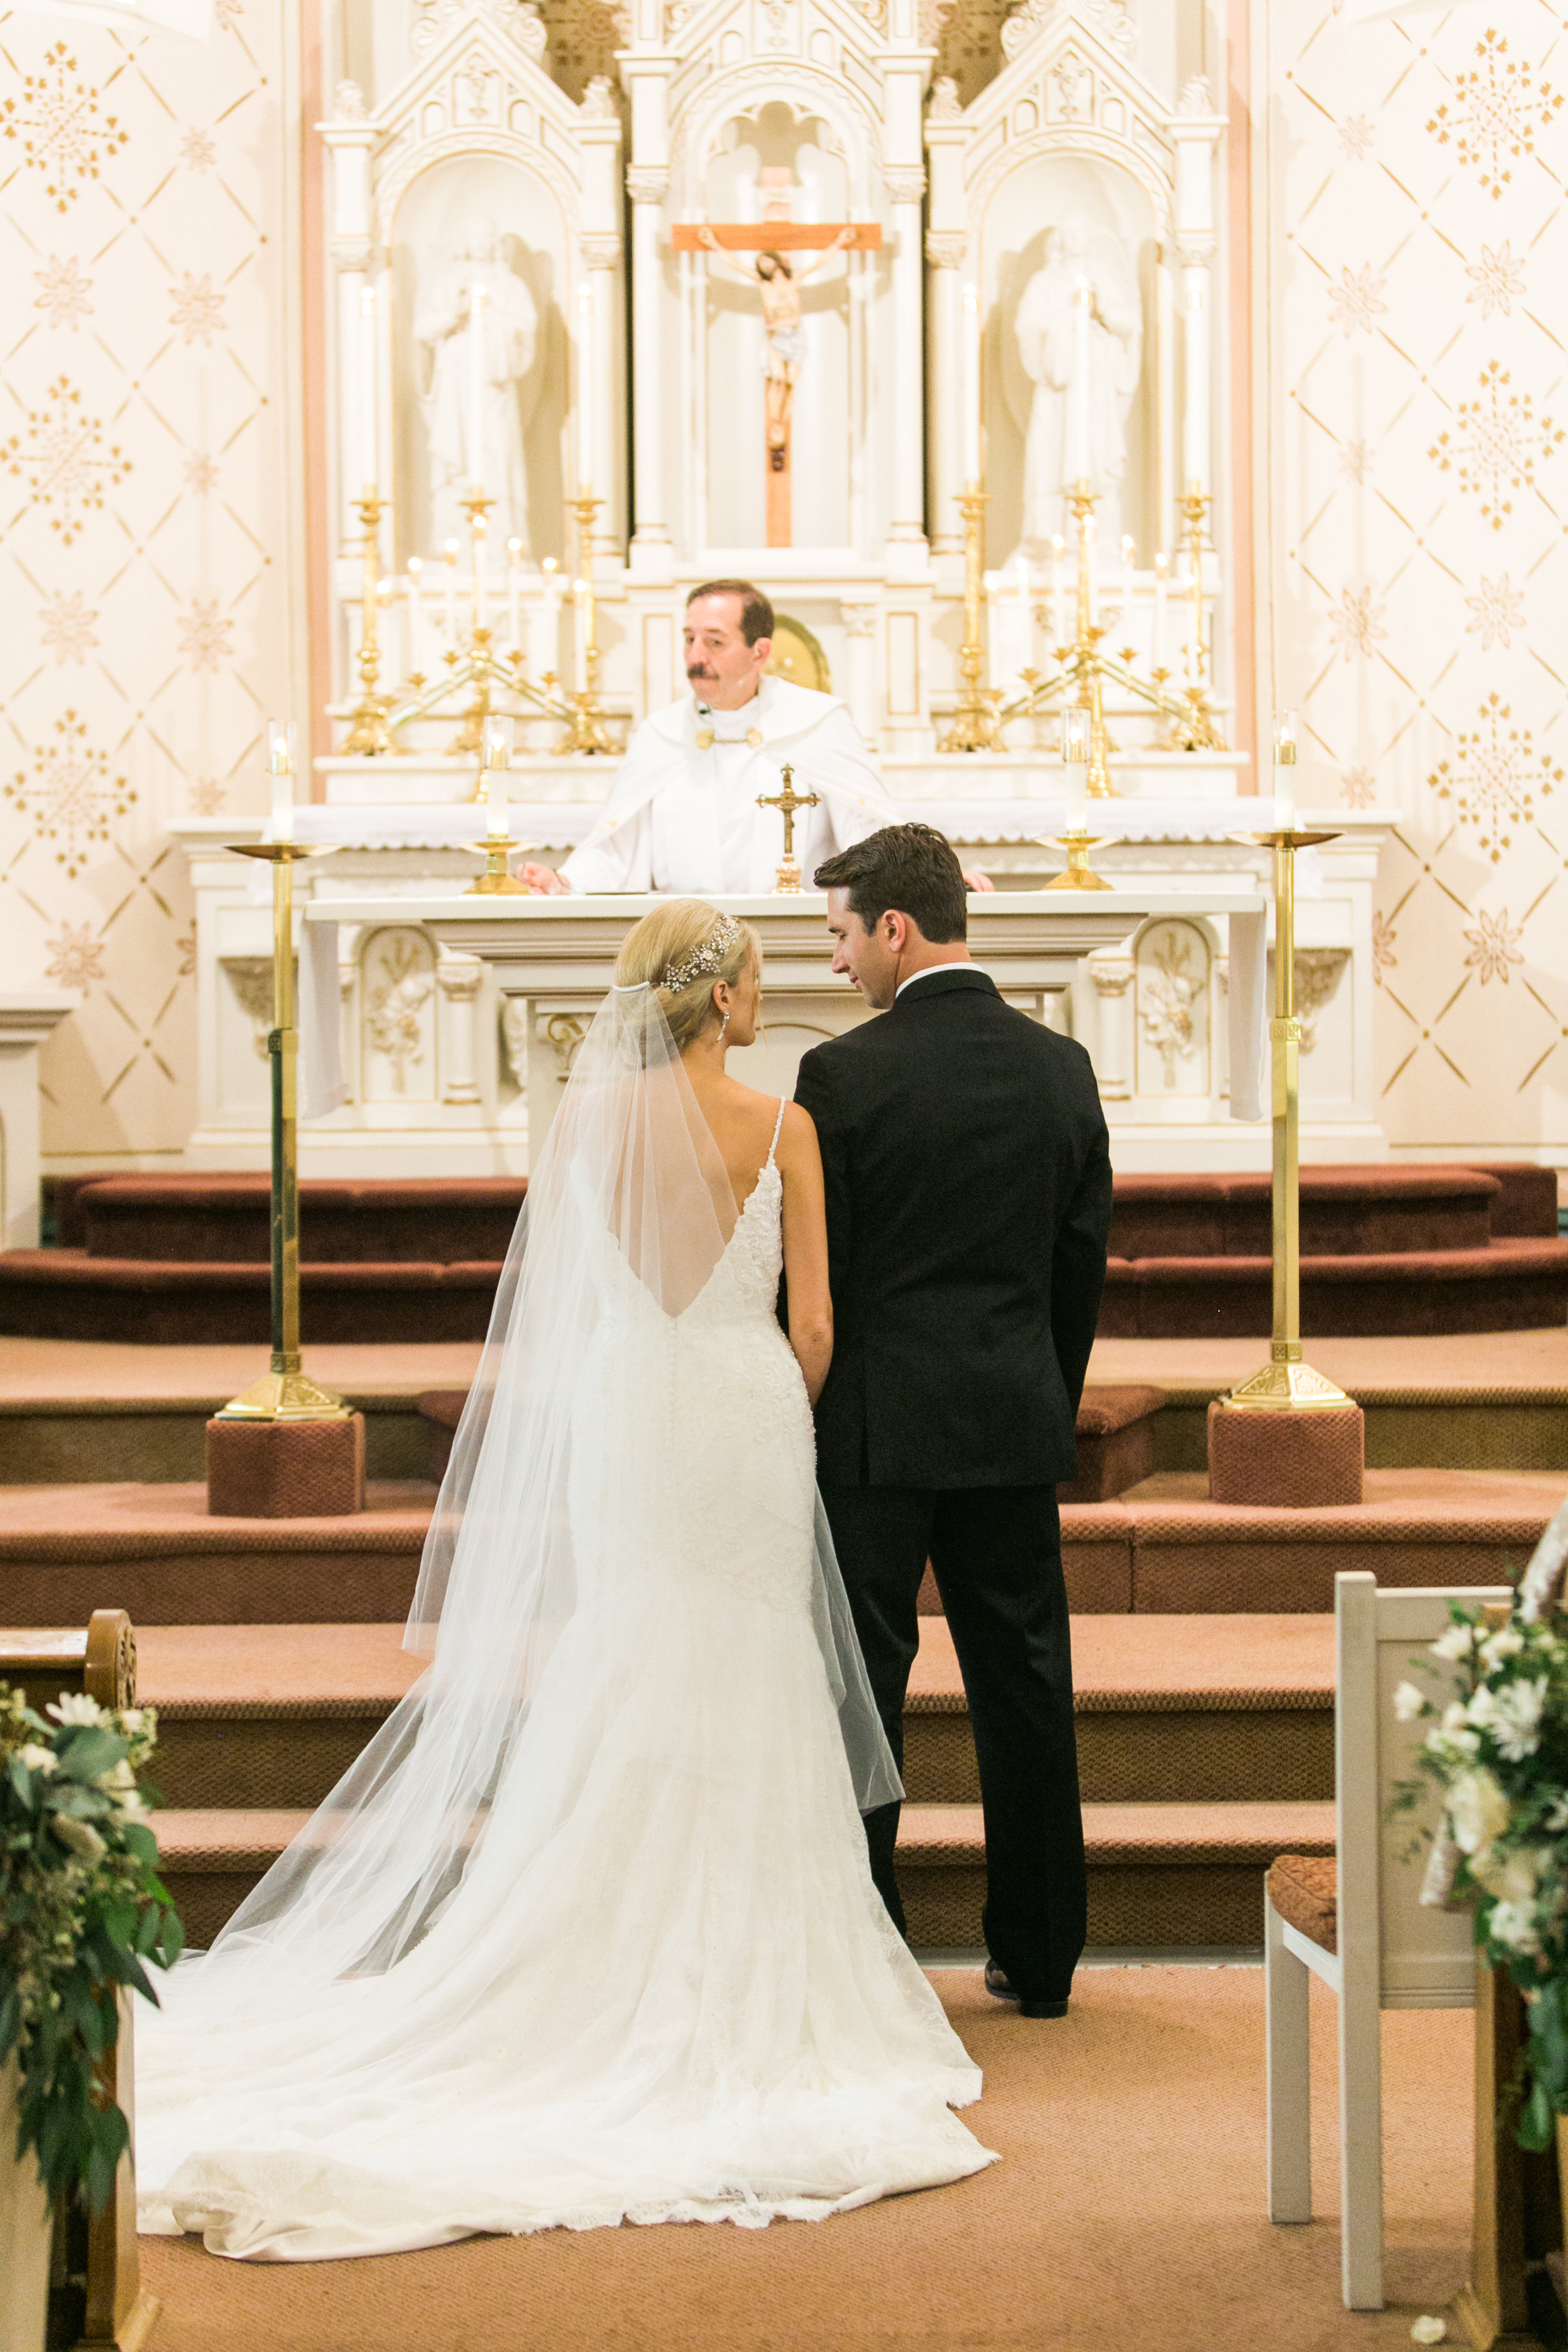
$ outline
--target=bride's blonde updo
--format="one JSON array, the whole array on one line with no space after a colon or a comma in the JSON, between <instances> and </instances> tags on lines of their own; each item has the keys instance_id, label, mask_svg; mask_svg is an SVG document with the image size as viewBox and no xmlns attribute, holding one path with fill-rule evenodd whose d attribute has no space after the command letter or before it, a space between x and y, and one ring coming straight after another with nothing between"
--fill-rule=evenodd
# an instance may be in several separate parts
<instances>
[{"instance_id":1,"label":"bride's blonde updo","mask_svg":"<svg viewBox=\"0 0 1568 2352\"><path fill-rule=\"evenodd\" d=\"M615 972L616 986L625 989L647 984L656 990L677 1049L682 1051L700 1035L712 1015L712 988L720 979L734 987L750 964L761 971L761 941L752 926L724 915L700 898L673 899L637 923L621 947Z\"/></svg>"}]
</instances>

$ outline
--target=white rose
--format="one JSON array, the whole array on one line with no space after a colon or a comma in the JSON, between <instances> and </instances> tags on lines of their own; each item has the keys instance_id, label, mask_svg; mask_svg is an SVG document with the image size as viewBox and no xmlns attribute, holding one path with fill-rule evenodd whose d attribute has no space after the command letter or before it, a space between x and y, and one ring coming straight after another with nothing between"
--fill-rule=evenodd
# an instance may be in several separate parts
<instances>
[{"instance_id":1,"label":"white rose","mask_svg":"<svg viewBox=\"0 0 1568 2352\"><path fill-rule=\"evenodd\" d=\"M1489 1729L1497 1719L1497 1696L1491 1689L1484 1685L1475 1692L1465 1711L1466 1717L1470 1724L1481 1729Z\"/></svg>"},{"instance_id":2,"label":"white rose","mask_svg":"<svg viewBox=\"0 0 1568 2352\"><path fill-rule=\"evenodd\" d=\"M1418 1687L1407 1681L1398 1685L1394 1692L1392 1703L1396 1718L1401 1721L1410 1721L1418 1717L1426 1706L1426 1699Z\"/></svg>"},{"instance_id":3,"label":"white rose","mask_svg":"<svg viewBox=\"0 0 1568 2352\"><path fill-rule=\"evenodd\" d=\"M1478 1629L1473 1623L1452 1623L1442 1636L1431 1644L1432 1654L1448 1663L1457 1663L1469 1655L1478 1637Z\"/></svg>"},{"instance_id":4,"label":"white rose","mask_svg":"<svg viewBox=\"0 0 1568 2352\"><path fill-rule=\"evenodd\" d=\"M1552 1858L1543 1849L1521 1849L1500 1857L1496 1847L1486 1846L1470 1858L1469 1870L1490 1895L1522 1908L1532 1908L1537 1897L1539 1874Z\"/></svg>"},{"instance_id":5,"label":"white rose","mask_svg":"<svg viewBox=\"0 0 1568 2352\"><path fill-rule=\"evenodd\" d=\"M1509 1826L1510 1810L1506 1795L1493 1773L1483 1766L1468 1769L1457 1779L1447 1793L1447 1810L1455 1842L1467 1855L1475 1853L1481 1846L1489 1844Z\"/></svg>"},{"instance_id":6,"label":"white rose","mask_svg":"<svg viewBox=\"0 0 1568 2352\"><path fill-rule=\"evenodd\" d=\"M45 1777L50 1777L57 1769L57 1760L52 1750L35 1743L28 1743L19 1750L19 1760L26 1768Z\"/></svg>"},{"instance_id":7,"label":"white rose","mask_svg":"<svg viewBox=\"0 0 1568 2352\"><path fill-rule=\"evenodd\" d=\"M132 1708L121 1711L121 1724L124 1732L129 1735L134 1735L142 1729L144 1719L144 1710L138 1708Z\"/></svg>"},{"instance_id":8,"label":"white rose","mask_svg":"<svg viewBox=\"0 0 1568 2352\"><path fill-rule=\"evenodd\" d=\"M1511 1626L1504 1626L1486 1638L1479 1645L1480 1654L1489 1670L1494 1669L1509 1658L1521 1653L1525 1647L1523 1636Z\"/></svg>"},{"instance_id":9,"label":"white rose","mask_svg":"<svg viewBox=\"0 0 1568 2352\"><path fill-rule=\"evenodd\" d=\"M95 1726L104 1721L104 1711L95 1700L84 1694L62 1694L59 1700L47 1706L45 1712L63 1727L82 1726Z\"/></svg>"},{"instance_id":10,"label":"white rose","mask_svg":"<svg viewBox=\"0 0 1568 2352\"><path fill-rule=\"evenodd\" d=\"M1530 1906L1500 1900L1493 1906L1488 1923L1488 1933L1490 1939L1519 1952L1531 1952L1540 1949Z\"/></svg>"},{"instance_id":11,"label":"white rose","mask_svg":"<svg viewBox=\"0 0 1568 2352\"><path fill-rule=\"evenodd\" d=\"M1500 1753L1510 1761L1520 1762L1539 1748L1541 1720L1547 1687L1546 1677L1532 1679L1521 1678L1505 1684L1496 1695L1494 1713L1494 1733Z\"/></svg>"}]
</instances>

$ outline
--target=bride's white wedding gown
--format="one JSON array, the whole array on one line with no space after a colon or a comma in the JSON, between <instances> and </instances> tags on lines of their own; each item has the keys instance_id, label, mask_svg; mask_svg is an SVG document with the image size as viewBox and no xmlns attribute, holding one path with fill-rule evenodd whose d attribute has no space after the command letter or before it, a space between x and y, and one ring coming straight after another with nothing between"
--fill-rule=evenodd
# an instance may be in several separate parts
<instances>
[{"instance_id":1,"label":"bride's white wedding gown","mask_svg":"<svg viewBox=\"0 0 1568 2352\"><path fill-rule=\"evenodd\" d=\"M569 1511L581 1595L543 1669L457 1890L394 1967L249 2002L243 1979L220 2015L200 1995L205 1958L180 1969L138 2028L138 2158L145 2228L203 2231L213 2252L270 2261L345 2256L427 2245L468 2234L670 2221L808 2219L973 2173L993 2159L949 2110L978 2097L981 2080L874 1890L837 1714L813 1618L816 1492L812 1422L799 1368L773 1313L781 1263L781 1178L771 1155L701 1292L676 1316L650 1296L607 1231L594 1270L598 1320L571 1397ZM604 1430L632 1454L603 1459Z\"/></svg>"}]
</instances>

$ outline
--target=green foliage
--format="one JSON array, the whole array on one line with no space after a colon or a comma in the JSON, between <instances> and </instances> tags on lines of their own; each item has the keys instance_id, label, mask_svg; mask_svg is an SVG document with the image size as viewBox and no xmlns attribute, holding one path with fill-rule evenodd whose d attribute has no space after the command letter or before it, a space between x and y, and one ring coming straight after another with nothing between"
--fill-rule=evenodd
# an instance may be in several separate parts
<instances>
[{"instance_id":1,"label":"green foliage","mask_svg":"<svg viewBox=\"0 0 1568 2352\"><path fill-rule=\"evenodd\" d=\"M1413 1684L1395 1693L1395 1707L1407 1719L1433 1719L1421 1753L1422 1769L1442 1790L1444 1846L1453 1895L1474 1903L1476 1941L1489 1966L1505 1969L1525 1997L1529 2020L1516 2136L1525 2148L1543 2150L1552 2139L1556 2116L1568 2113L1568 1644L1552 1619L1527 1615L1517 1596L1509 1622L1497 1627L1453 1604L1450 1627L1433 1649L1455 1672L1458 1690L1443 1712Z\"/></svg>"},{"instance_id":2,"label":"green foliage","mask_svg":"<svg viewBox=\"0 0 1568 2352\"><path fill-rule=\"evenodd\" d=\"M92 2211L105 2205L128 2137L127 2120L105 2087L120 2027L119 1991L123 1985L157 2002L144 1961L167 1968L177 1957L184 1940L178 1916L157 1873L157 1847L145 1818L153 1796L137 1779L156 1741L152 1710L104 1711L86 1697L65 1696L41 1717L14 1690L0 1683L0 2065L16 2051L20 2071L18 2158L31 2147L53 2206L79 2191Z\"/></svg>"}]
</instances>

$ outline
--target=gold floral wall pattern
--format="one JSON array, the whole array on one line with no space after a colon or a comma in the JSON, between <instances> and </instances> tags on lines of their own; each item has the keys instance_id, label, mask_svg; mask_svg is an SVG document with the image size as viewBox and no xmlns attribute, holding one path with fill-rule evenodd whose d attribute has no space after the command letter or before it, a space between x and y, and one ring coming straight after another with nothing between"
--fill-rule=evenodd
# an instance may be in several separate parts
<instances>
[{"instance_id":1,"label":"gold floral wall pattern","mask_svg":"<svg viewBox=\"0 0 1568 2352\"><path fill-rule=\"evenodd\" d=\"M56 1160L152 1162L182 1148L193 1121L195 1031L184 859L165 831L170 821L259 806L257 742L265 715L287 703L289 349L284 296L285 64L278 0L223 0L206 41L58 24L28 13L0 16L0 278L10 300L0 319L0 982L68 986L82 1000L45 1054L45 1150Z\"/></svg>"},{"instance_id":2,"label":"gold floral wall pattern","mask_svg":"<svg viewBox=\"0 0 1568 2352\"><path fill-rule=\"evenodd\" d=\"M1568 352L1559 289L1568 279L1568 17L1560 0L1523 0L1492 26L1473 8L1355 24L1330 0L1270 0L1273 308L1279 322L1273 417L1275 692L1305 712L1310 767L1299 788L1309 805L1397 806L1404 814L1384 854L1373 942L1380 1116L1396 1150L1527 1150L1568 1164Z\"/></svg>"}]
</instances>

